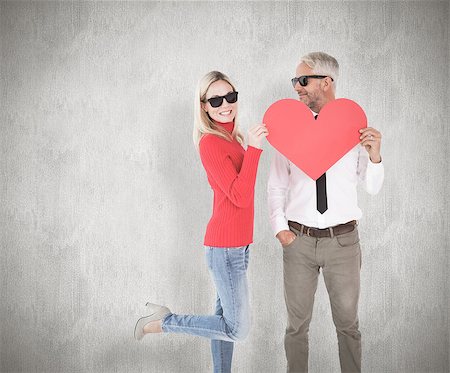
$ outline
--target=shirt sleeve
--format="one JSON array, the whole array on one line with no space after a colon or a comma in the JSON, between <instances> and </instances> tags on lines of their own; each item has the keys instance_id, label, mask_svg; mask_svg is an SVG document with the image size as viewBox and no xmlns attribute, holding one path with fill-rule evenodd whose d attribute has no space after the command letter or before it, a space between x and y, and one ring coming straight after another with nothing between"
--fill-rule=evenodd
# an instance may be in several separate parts
<instances>
[{"instance_id":1,"label":"shirt sleeve","mask_svg":"<svg viewBox=\"0 0 450 373\"><path fill-rule=\"evenodd\" d=\"M275 237L281 230L289 230L288 222L285 214L286 200L289 186L290 168L289 161L281 154L276 149L272 160L269 174L268 185L268 206L270 217L270 221Z\"/></svg>"},{"instance_id":2,"label":"shirt sleeve","mask_svg":"<svg viewBox=\"0 0 450 373\"><path fill-rule=\"evenodd\" d=\"M258 163L262 150L249 146L245 152L243 162L239 172L235 167L229 155L213 135L206 135L201 141L199 147L201 160L204 168L231 202L236 206L240 208L248 207L254 197L254 192Z\"/></svg>"},{"instance_id":3,"label":"shirt sleeve","mask_svg":"<svg viewBox=\"0 0 450 373\"><path fill-rule=\"evenodd\" d=\"M369 155L364 146L360 145L359 150L357 170L358 180L363 184L365 189L369 194L374 195L380 191L383 184L384 178L384 166L382 161L379 163L374 163L369 159Z\"/></svg>"}]
</instances>

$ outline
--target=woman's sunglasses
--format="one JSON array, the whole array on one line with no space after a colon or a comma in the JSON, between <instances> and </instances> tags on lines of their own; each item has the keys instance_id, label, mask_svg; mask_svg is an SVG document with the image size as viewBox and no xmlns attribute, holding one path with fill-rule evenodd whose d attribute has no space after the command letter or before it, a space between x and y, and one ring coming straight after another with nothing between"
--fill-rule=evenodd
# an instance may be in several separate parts
<instances>
[{"instance_id":1,"label":"woman's sunglasses","mask_svg":"<svg viewBox=\"0 0 450 373\"><path fill-rule=\"evenodd\" d=\"M205 101L208 101L212 107L216 108L221 106L223 102L223 98L224 99L229 103L233 103L237 102L237 100L238 92L234 91L233 91L224 96L221 96L213 97Z\"/></svg>"},{"instance_id":2,"label":"woman's sunglasses","mask_svg":"<svg viewBox=\"0 0 450 373\"><path fill-rule=\"evenodd\" d=\"M292 84L294 88L297 82L303 87L307 86L308 82L308 78L321 79L328 77L329 76L317 75L307 75L305 76L301 76L297 78L297 77L291 79ZM330 77L330 78L333 82L333 78Z\"/></svg>"}]
</instances>

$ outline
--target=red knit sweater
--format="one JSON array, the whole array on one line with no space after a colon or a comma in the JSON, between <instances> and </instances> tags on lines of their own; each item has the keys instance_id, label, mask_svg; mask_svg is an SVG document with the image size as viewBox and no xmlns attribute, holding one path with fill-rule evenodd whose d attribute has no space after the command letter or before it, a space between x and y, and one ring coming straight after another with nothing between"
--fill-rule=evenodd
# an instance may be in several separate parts
<instances>
[{"instance_id":1,"label":"red knit sweater","mask_svg":"<svg viewBox=\"0 0 450 373\"><path fill-rule=\"evenodd\" d=\"M213 214L208 224L203 245L217 247L236 247L245 246L253 242L254 194L254 189L258 163L262 150L249 146L246 152L236 139L231 142L215 135L207 134L202 137L199 144L201 160L206 171L209 183L214 192L213 209ZM235 123L219 123L215 123L222 126L231 133Z\"/></svg>"}]
</instances>

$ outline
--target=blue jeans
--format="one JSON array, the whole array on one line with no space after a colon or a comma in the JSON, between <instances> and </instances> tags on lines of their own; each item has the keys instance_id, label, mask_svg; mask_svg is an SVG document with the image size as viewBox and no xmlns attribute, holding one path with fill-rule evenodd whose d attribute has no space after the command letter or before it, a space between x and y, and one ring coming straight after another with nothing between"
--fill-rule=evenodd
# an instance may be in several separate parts
<instances>
[{"instance_id":1,"label":"blue jeans","mask_svg":"<svg viewBox=\"0 0 450 373\"><path fill-rule=\"evenodd\" d=\"M206 316L169 314L163 319L162 326L163 332L170 332L183 333L210 338L215 373L231 372L231 365L234 342L246 338L250 328L250 312L248 286L246 274L249 257L249 246L232 248L225 248L205 247L206 260L217 290L215 314Z\"/></svg>"}]
</instances>

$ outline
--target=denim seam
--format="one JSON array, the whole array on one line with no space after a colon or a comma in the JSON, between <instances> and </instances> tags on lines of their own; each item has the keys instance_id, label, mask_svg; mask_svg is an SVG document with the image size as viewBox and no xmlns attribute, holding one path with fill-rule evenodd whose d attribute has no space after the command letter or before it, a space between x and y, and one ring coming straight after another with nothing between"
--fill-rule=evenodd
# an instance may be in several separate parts
<instances>
[{"instance_id":1,"label":"denim seam","mask_svg":"<svg viewBox=\"0 0 450 373\"><path fill-rule=\"evenodd\" d=\"M235 288L233 282L233 278L231 268L231 263L229 255L229 250L226 251L227 263L227 268L230 284L231 292L231 296L233 304L233 325L231 329L230 330L230 334L234 336L234 332L237 328L237 324L238 322L236 312ZM225 324L228 325L228 323Z\"/></svg>"},{"instance_id":2,"label":"denim seam","mask_svg":"<svg viewBox=\"0 0 450 373\"><path fill-rule=\"evenodd\" d=\"M237 314L236 295L235 287L233 281L233 276L231 276L232 271L231 270L231 263L232 262L228 261L229 266L226 267L229 271L230 282L230 286L232 291L233 311L234 312L233 316L234 316L233 320L234 322L233 326L230 331L230 335L232 335L235 339L236 337L235 332L240 329L240 321ZM244 250L240 250L239 254L242 254L245 258L245 254ZM245 261L244 263L244 269L245 267Z\"/></svg>"},{"instance_id":3,"label":"denim seam","mask_svg":"<svg viewBox=\"0 0 450 373\"><path fill-rule=\"evenodd\" d=\"M223 372L225 370L224 365L223 347L223 344L222 343L218 344L220 345L221 363L221 372Z\"/></svg>"}]
</instances>

